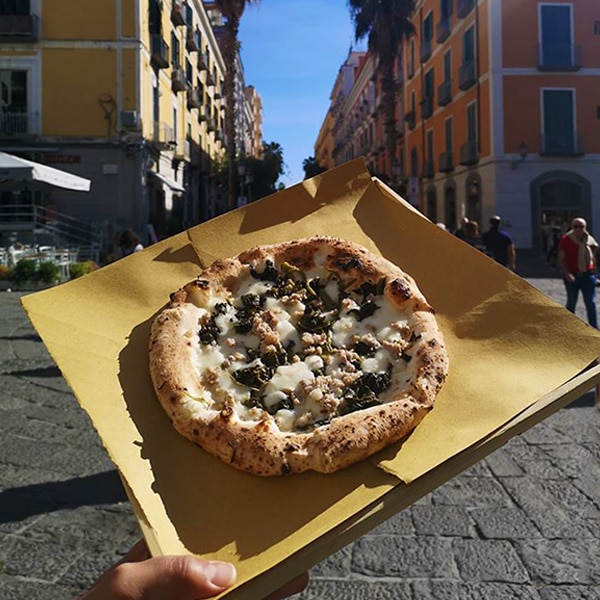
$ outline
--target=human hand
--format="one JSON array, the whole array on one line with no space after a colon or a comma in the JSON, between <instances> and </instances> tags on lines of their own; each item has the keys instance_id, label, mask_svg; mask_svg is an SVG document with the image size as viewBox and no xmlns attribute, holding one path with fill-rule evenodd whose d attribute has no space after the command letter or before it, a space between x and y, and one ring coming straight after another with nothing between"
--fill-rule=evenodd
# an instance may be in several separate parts
<instances>
[{"instance_id":1,"label":"human hand","mask_svg":"<svg viewBox=\"0 0 600 600\"><path fill-rule=\"evenodd\" d=\"M234 566L229 563L214 561L207 561L190 556L164 556L152 558L144 541L141 540L117 563L106 571L91 589L78 600L198 600L212 597L222 592L234 583L237 577ZM305 573L264 600L280 600L300 591L306 586L308 579Z\"/></svg>"}]
</instances>

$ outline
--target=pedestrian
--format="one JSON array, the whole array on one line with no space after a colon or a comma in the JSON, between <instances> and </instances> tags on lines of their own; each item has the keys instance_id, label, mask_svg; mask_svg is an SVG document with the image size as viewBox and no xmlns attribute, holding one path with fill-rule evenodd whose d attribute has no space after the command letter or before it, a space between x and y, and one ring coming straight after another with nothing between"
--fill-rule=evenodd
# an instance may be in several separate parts
<instances>
[{"instance_id":1,"label":"pedestrian","mask_svg":"<svg viewBox=\"0 0 600 600\"><path fill-rule=\"evenodd\" d=\"M121 235L118 243L120 251L122 257L141 251L144 248L139 237L133 230L134 229L129 228L124 231Z\"/></svg>"},{"instance_id":2,"label":"pedestrian","mask_svg":"<svg viewBox=\"0 0 600 600\"><path fill-rule=\"evenodd\" d=\"M460 222L460 225L456 230L454 235L460 239L464 239L465 235L465 228L469 222L469 218L467 217L463 217Z\"/></svg>"},{"instance_id":3,"label":"pedestrian","mask_svg":"<svg viewBox=\"0 0 600 600\"><path fill-rule=\"evenodd\" d=\"M144 541L139 541L122 560L108 570L88 592L81 596L79 600L142 600L146 599L183 600L196 600L213 597L233 585L237 577L234 565L219 561L208 561L190 556L163 556L152 558ZM303 590L308 582L308 574L305 573L287 584L264 600L280 600Z\"/></svg>"},{"instance_id":4,"label":"pedestrian","mask_svg":"<svg viewBox=\"0 0 600 600\"><path fill-rule=\"evenodd\" d=\"M479 226L478 222L474 220L470 220L463 224L463 234L461 239L465 242L479 249L483 249Z\"/></svg>"},{"instance_id":5,"label":"pedestrian","mask_svg":"<svg viewBox=\"0 0 600 600\"><path fill-rule=\"evenodd\" d=\"M589 324L598 329L596 301L596 256L598 249L598 244L588 231L585 219L578 217L572 220L571 229L559 239L557 258L557 263L563 277L567 295L566 309L574 313L580 290L581 291L586 309Z\"/></svg>"},{"instance_id":6,"label":"pedestrian","mask_svg":"<svg viewBox=\"0 0 600 600\"><path fill-rule=\"evenodd\" d=\"M494 216L489 220L490 228L482 236L482 240L485 251L499 263L509 268L514 271L516 266L516 252L514 243L510 235L505 230L501 228L501 218L498 216Z\"/></svg>"}]
</instances>

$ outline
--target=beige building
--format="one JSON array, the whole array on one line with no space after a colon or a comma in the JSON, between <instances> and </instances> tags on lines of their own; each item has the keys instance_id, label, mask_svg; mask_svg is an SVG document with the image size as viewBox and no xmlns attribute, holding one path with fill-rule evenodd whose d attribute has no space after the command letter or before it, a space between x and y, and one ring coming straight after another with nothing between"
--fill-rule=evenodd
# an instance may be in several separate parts
<instances>
[{"instance_id":1,"label":"beige building","mask_svg":"<svg viewBox=\"0 0 600 600\"><path fill-rule=\"evenodd\" d=\"M219 47L203 3L197 0L31 0L0 7L0 74L0 150L54 165L92 180L91 193L83 194L56 190L48 194L1 194L0 207L17 202L32 203L52 213L78 219L102 233L104 247L108 247L124 227L132 227L147 241L172 233L223 212L225 199L217 184L214 165L223 158L225 149L223 80L224 66Z\"/></svg>"}]
</instances>

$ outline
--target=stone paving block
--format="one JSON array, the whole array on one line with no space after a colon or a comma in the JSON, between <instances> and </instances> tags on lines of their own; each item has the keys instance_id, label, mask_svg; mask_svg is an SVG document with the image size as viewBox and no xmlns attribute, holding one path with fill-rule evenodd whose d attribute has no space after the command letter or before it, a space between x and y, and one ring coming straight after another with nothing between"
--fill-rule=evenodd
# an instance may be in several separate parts
<instances>
[{"instance_id":1,"label":"stone paving block","mask_svg":"<svg viewBox=\"0 0 600 600\"><path fill-rule=\"evenodd\" d=\"M415 529L418 535L436 535L450 537L475 537L475 532L472 521L466 508L459 506L449 506L441 505L430 507L413 507L411 513Z\"/></svg>"},{"instance_id":2,"label":"stone paving block","mask_svg":"<svg viewBox=\"0 0 600 600\"><path fill-rule=\"evenodd\" d=\"M412 600L457 600L460 596L460 589L461 585L459 581L441 580L417 580L411 582Z\"/></svg>"},{"instance_id":3,"label":"stone paving block","mask_svg":"<svg viewBox=\"0 0 600 600\"><path fill-rule=\"evenodd\" d=\"M81 593L81 590L65 587L52 583L40 581L30 581L6 576L0 573L0 599L5 600L76 600Z\"/></svg>"},{"instance_id":4,"label":"stone paving block","mask_svg":"<svg viewBox=\"0 0 600 600\"><path fill-rule=\"evenodd\" d=\"M541 422L520 435L529 444L535 445L548 444L567 444L572 441L569 436L553 427L551 423Z\"/></svg>"},{"instance_id":5,"label":"stone paving block","mask_svg":"<svg viewBox=\"0 0 600 600\"><path fill-rule=\"evenodd\" d=\"M500 448L486 458L485 461L492 474L497 477L515 476L519 476L523 474L523 470L514 460L509 452L506 448Z\"/></svg>"},{"instance_id":6,"label":"stone paving block","mask_svg":"<svg viewBox=\"0 0 600 600\"><path fill-rule=\"evenodd\" d=\"M544 536L550 539L586 537L590 535L589 529L582 518L572 513L564 506L559 498L555 498L545 487L543 482L526 477L518 478L502 478L502 483L514 499L516 504L522 508Z\"/></svg>"},{"instance_id":7,"label":"stone paving block","mask_svg":"<svg viewBox=\"0 0 600 600\"><path fill-rule=\"evenodd\" d=\"M488 582L470 582L461 584L456 600L540 600L538 592L533 585L518 585Z\"/></svg>"},{"instance_id":8,"label":"stone paving block","mask_svg":"<svg viewBox=\"0 0 600 600\"><path fill-rule=\"evenodd\" d=\"M39 544L31 541L16 537L13 542L4 563L4 574L9 575L16 575L48 582L56 582L80 556L80 550L74 547L68 547L55 543Z\"/></svg>"},{"instance_id":9,"label":"stone paving block","mask_svg":"<svg viewBox=\"0 0 600 600\"><path fill-rule=\"evenodd\" d=\"M311 577L338 579L346 577L351 574L351 562L352 546L348 545L332 555L311 569L310 573Z\"/></svg>"},{"instance_id":10,"label":"stone paving block","mask_svg":"<svg viewBox=\"0 0 600 600\"><path fill-rule=\"evenodd\" d=\"M362 600L412 600L408 582L391 582L361 581L355 580L317 580L311 581L307 589L300 594L293 596L294 600L339 600L343 599Z\"/></svg>"},{"instance_id":11,"label":"stone paving block","mask_svg":"<svg viewBox=\"0 0 600 600\"><path fill-rule=\"evenodd\" d=\"M480 582L484 581L493 582L520 583L530 582L529 576L522 562L511 543L500 540L478 540L454 539L452 543L455 559L461 578L467 581L473 581Z\"/></svg>"},{"instance_id":12,"label":"stone paving block","mask_svg":"<svg viewBox=\"0 0 600 600\"><path fill-rule=\"evenodd\" d=\"M9 433L0 438L0 456L2 456L2 461L9 464L26 467L32 465L40 467L47 466L51 456L65 448L64 444L58 443L51 443L18 437Z\"/></svg>"},{"instance_id":13,"label":"stone paving block","mask_svg":"<svg viewBox=\"0 0 600 600\"><path fill-rule=\"evenodd\" d=\"M527 539L540 537L541 534L529 517L519 508L514 507L499 507L491 509L487 508L470 510L469 512L483 538L490 539Z\"/></svg>"},{"instance_id":14,"label":"stone paving block","mask_svg":"<svg viewBox=\"0 0 600 600\"><path fill-rule=\"evenodd\" d=\"M559 431L567 436L571 443L583 443L588 442L592 444L597 448L600 441L600 410L592 407L580 407L578 408L566 408L569 412L567 419L555 419L551 422L555 430Z\"/></svg>"},{"instance_id":15,"label":"stone paving block","mask_svg":"<svg viewBox=\"0 0 600 600\"><path fill-rule=\"evenodd\" d=\"M572 444L550 445L543 447L546 453L563 472L563 474L571 478L581 477L583 473L597 479L600 479L600 463L592 452L583 445L571 443Z\"/></svg>"},{"instance_id":16,"label":"stone paving block","mask_svg":"<svg viewBox=\"0 0 600 600\"><path fill-rule=\"evenodd\" d=\"M455 505L470 508L496 506L508 506L512 504L511 498L497 480L490 477L457 477L442 486L433 492L433 497L435 505Z\"/></svg>"},{"instance_id":17,"label":"stone paving block","mask_svg":"<svg viewBox=\"0 0 600 600\"><path fill-rule=\"evenodd\" d=\"M415 532L411 516L416 507L412 506L394 515L369 533L373 535L394 535L409 536L414 535Z\"/></svg>"},{"instance_id":18,"label":"stone paving block","mask_svg":"<svg viewBox=\"0 0 600 600\"><path fill-rule=\"evenodd\" d=\"M594 588L586 586L572 585L548 586L540 589L539 594L541 600L600 600L600 588L596 587Z\"/></svg>"},{"instance_id":19,"label":"stone paving block","mask_svg":"<svg viewBox=\"0 0 600 600\"><path fill-rule=\"evenodd\" d=\"M576 584L593 583L590 568L590 560L596 561L598 557L590 557L588 540L553 540L539 539L532 542L516 542L519 553L532 579L540 581L546 584Z\"/></svg>"},{"instance_id":20,"label":"stone paving block","mask_svg":"<svg viewBox=\"0 0 600 600\"><path fill-rule=\"evenodd\" d=\"M578 489L571 480L563 477L561 480L554 480L544 481L544 487L557 501L562 503L569 512L576 518L597 517L599 513L599 505L592 499Z\"/></svg>"},{"instance_id":21,"label":"stone paving block","mask_svg":"<svg viewBox=\"0 0 600 600\"><path fill-rule=\"evenodd\" d=\"M410 537L376 536L367 535L362 537L353 544L352 550L352 571L363 575L391 577L414 578L432 577L433 578L452 577L456 575L456 567L453 561L450 540L436 537Z\"/></svg>"}]
</instances>

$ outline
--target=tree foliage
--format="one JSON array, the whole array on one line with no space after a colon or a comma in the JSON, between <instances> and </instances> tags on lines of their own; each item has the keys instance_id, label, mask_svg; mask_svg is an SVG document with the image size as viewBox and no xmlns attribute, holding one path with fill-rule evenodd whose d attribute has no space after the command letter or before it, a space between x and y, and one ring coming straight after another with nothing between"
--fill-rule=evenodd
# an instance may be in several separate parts
<instances>
[{"instance_id":1,"label":"tree foliage","mask_svg":"<svg viewBox=\"0 0 600 600\"><path fill-rule=\"evenodd\" d=\"M314 156L311 156L303 160L304 179L308 179L320 174L327 170L325 167L321 166Z\"/></svg>"},{"instance_id":2,"label":"tree foliage","mask_svg":"<svg viewBox=\"0 0 600 600\"><path fill-rule=\"evenodd\" d=\"M416 4L415 0L348 0L348 4L355 31L355 37L357 41L367 38L368 50L372 52L377 60L377 73L381 86L384 120L385 144L390 162L395 158L396 146L396 83L394 79L394 65L397 58L401 56L402 44L415 31L411 19Z\"/></svg>"}]
</instances>

